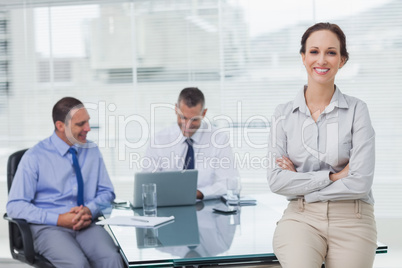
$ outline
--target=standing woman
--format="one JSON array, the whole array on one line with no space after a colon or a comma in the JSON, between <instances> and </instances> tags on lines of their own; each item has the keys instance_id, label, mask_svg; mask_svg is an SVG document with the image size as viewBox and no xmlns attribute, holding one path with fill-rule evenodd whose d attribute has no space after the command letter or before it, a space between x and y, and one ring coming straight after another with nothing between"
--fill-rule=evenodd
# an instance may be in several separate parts
<instances>
[{"instance_id":1,"label":"standing woman","mask_svg":"<svg viewBox=\"0 0 402 268\"><path fill-rule=\"evenodd\" d=\"M303 87L293 101L278 106L272 118L268 157L276 159L268 171L268 181L272 192L286 196L290 202L282 218L277 224L273 240L274 251L283 268L319 268L324 261L327 268L365 268L372 267L377 246L377 235L373 207L374 201L371 189L373 180L375 161L375 133L373 129L366 103L356 98L343 94L334 82L338 70L344 66L348 59L345 35L337 24L319 23L309 27L302 37L300 53L308 75L308 84Z\"/></svg>"}]
</instances>

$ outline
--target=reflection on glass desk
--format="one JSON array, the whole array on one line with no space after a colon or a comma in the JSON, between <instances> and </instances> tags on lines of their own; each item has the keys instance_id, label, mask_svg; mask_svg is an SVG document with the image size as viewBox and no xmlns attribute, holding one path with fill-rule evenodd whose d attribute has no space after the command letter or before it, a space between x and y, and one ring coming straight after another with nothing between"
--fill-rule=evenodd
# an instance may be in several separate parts
<instances>
[{"instance_id":1,"label":"reflection on glass desk","mask_svg":"<svg viewBox=\"0 0 402 268\"><path fill-rule=\"evenodd\" d=\"M196 206L181 206L177 207L170 207L158 208L158 216L164 216L168 217L172 215L175 216L175 221L157 228L136 228L136 239L138 248L145 248L166 247L170 248L174 246L196 246L200 245L198 226L196 211ZM134 213L137 215L142 215L141 209L134 209Z\"/></svg>"},{"instance_id":2,"label":"reflection on glass desk","mask_svg":"<svg viewBox=\"0 0 402 268\"><path fill-rule=\"evenodd\" d=\"M112 235L120 247L121 253L129 267L150 267L154 266L163 267L176 267L190 265L236 263L277 262L272 247L272 239L276 224L286 207L287 201L271 194L257 196L257 205L237 207L237 213L231 214L223 214L214 212L213 208L222 205L221 200L211 200L200 202L193 206L168 207L158 208L157 216L175 216L174 222L152 229L148 229L123 226L109 226ZM110 216L127 215L125 216L142 215L142 209L113 209ZM380 245L376 253L387 253L387 246Z\"/></svg>"}]
</instances>

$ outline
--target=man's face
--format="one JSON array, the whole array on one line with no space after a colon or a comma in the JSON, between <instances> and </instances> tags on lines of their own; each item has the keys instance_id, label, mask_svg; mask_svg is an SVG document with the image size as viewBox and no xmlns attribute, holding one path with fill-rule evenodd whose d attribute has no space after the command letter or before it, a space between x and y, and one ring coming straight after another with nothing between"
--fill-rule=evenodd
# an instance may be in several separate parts
<instances>
[{"instance_id":1,"label":"man's face","mask_svg":"<svg viewBox=\"0 0 402 268\"><path fill-rule=\"evenodd\" d=\"M72 116L71 120L69 120L65 126L65 134L68 141L67 143L71 144L71 145L76 143L83 144L87 142L87 133L91 130L90 128L89 121L90 117L86 109L85 108L82 108L78 109L73 109L70 113Z\"/></svg>"},{"instance_id":2,"label":"man's face","mask_svg":"<svg viewBox=\"0 0 402 268\"><path fill-rule=\"evenodd\" d=\"M183 136L190 138L199 128L201 124L201 122L204 117L206 113L207 109L203 109L202 105L200 104L190 108L182 101L180 101L180 103L176 105L176 109L177 121L180 128L182 132Z\"/></svg>"}]
</instances>

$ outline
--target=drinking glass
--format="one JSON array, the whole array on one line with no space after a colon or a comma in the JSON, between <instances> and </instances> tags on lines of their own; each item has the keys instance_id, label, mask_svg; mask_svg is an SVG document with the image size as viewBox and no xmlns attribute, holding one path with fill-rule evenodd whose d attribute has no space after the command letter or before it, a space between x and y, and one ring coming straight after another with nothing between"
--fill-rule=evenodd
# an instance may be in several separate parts
<instances>
[{"instance_id":1,"label":"drinking glass","mask_svg":"<svg viewBox=\"0 0 402 268\"><path fill-rule=\"evenodd\" d=\"M144 216L156 216L157 212L157 193L156 184L154 183L149 183L147 184L142 184L142 194L143 208L143 212Z\"/></svg>"},{"instance_id":2,"label":"drinking glass","mask_svg":"<svg viewBox=\"0 0 402 268\"><path fill-rule=\"evenodd\" d=\"M235 177L227 178L227 199L233 201L238 201L240 200L240 196L241 186L240 177L236 176Z\"/></svg>"}]
</instances>

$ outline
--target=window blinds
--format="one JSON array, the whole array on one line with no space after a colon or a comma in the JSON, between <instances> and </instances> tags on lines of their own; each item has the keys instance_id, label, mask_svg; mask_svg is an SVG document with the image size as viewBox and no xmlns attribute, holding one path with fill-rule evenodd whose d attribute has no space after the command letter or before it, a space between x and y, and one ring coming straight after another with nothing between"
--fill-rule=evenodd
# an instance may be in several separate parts
<instances>
[{"instance_id":1,"label":"window blinds","mask_svg":"<svg viewBox=\"0 0 402 268\"><path fill-rule=\"evenodd\" d=\"M339 73L336 82L343 93L362 98L368 105L377 136L376 174L375 181L380 193L399 185L402 171L397 167L402 146L402 92L399 88L401 84L402 40L402 3L398 1L349 1L338 11L329 1L287 0L280 4L253 0L193 0L137 0L133 1L50 1L22 1L18 3L0 2L0 112L1 174L5 174L5 163L9 154L18 149L32 146L38 141L50 135L53 128L50 114L53 104L63 96L74 96L86 102L91 116L92 131L89 138L99 143L110 174L121 196L130 197L131 189L123 185L131 182L149 138L153 133L176 122L173 106L181 89L190 86L198 86L206 95L207 119L213 124L226 129L232 138L232 143L243 182L243 191L247 193L269 191L266 179L266 163L262 162L266 154L266 146L271 115L278 104L291 100L306 82L306 76L298 50L301 36L307 27L318 21L331 21L341 26L347 37L350 60ZM386 198L379 196L379 206L390 207ZM396 212L402 214L402 209L394 208Z\"/></svg>"}]
</instances>

